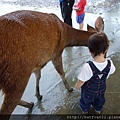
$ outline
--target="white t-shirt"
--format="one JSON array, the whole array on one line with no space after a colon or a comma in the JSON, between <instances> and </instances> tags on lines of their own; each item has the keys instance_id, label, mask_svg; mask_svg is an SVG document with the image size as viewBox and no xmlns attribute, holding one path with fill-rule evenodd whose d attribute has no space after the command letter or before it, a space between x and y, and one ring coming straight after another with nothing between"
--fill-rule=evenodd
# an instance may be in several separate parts
<instances>
[{"instance_id":1,"label":"white t-shirt","mask_svg":"<svg viewBox=\"0 0 120 120\"><path fill-rule=\"evenodd\" d=\"M84 82L88 81L93 75L92 71L89 65L89 63L85 63L79 75L78 76L78 80L80 80ZM92 61L97 68L101 71L106 67L108 62L106 58L105 62L100 63L93 61ZM112 60L110 60L111 64L111 67L107 77L108 79L109 75L114 73L116 68L115 67L113 64Z\"/></svg>"}]
</instances>

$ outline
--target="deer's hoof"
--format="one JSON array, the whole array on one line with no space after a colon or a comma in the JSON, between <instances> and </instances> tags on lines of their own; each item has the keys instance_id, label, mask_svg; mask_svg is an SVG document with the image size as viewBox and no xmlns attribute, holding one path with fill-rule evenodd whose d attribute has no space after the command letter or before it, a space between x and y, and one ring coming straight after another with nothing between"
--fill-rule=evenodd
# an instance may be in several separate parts
<instances>
[{"instance_id":1,"label":"deer's hoof","mask_svg":"<svg viewBox=\"0 0 120 120\"><path fill-rule=\"evenodd\" d=\"M70 92L74 91L72 90L74 89L70 87L68 90Z\"/></svg>"},{"instance_id":2,"label":"deer's hoof","mask_svg":"<svg viewBox=\"0 0 120 120\"><path fill-rule=\"evenodd\" d=\"M42 100L42 96L40 95L36 97L39 99L37 100Z\"/></svg>"},{"instance_id":3,"label":"deer's hoof","mask_svg":"<svg viewBox=\"0 0 120 120\"><path fill-rule=\"evenodd\" d=\"M31 107L29 108L33 108L34 104L33 102L29 103L31 104Z\"/></svg>"}]
</instances>

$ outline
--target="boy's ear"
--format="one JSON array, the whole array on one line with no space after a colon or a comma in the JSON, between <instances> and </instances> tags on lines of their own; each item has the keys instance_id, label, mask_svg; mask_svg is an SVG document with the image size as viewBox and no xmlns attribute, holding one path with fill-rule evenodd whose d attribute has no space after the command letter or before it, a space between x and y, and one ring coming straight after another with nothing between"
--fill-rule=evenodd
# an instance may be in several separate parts
<instances>
[{"instance_id":1,"label":"boy's ear","mask_svg":"<svg viewBox=\"0 0 120 120\"><path fill-rule=\"evenodd\" d=\"M90 48L89 51L91 54Z\"/></svg>"},{"instance_id":2,"label":"boy's ear","mask_svg":"<svg viewBox=\"0 0 120 120\"><path fill-rule=\"evenodd\" d=\"M92 54L93 54L90 50L89 48L89 53Z\"/></svg>"},{"instance_id":3,"label":"boy's ear","mask_svg":"<svg viewBox=\"0 0 120 120\"><path fill-rule=\"evenodd\" d=\"M93 53L89 50L89 52L93 58L95 57Z\"/></svg>"},{"instance_id":4,"label":"boy's ear","mask_svg":"<svg viewBox=\"0 0 120 120\"><path fill-rule=\"evenodd\" d=\"M106 54L108 51L108 47L105 51Z\"/></svg>"}]
</instances>

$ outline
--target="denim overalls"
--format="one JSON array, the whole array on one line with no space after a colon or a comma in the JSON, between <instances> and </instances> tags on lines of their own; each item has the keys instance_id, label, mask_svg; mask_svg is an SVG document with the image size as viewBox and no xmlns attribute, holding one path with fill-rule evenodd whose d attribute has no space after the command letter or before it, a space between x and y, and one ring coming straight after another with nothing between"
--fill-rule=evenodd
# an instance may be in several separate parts
<instances>
[{"instance_id":1,"label":"denim overalls","mask_svg":"<svg viewBox=\"0 0 120 120\"><path fill-rule=\"evenodd\" d=\"M80 106L83 111L84 112L88 112L89 109L91 105L92 105L95 110L97 111L101 111L103 104L104 106L105 100L104 95L106 87L106 79L110 70L111 64L110 60L108 60L107 66L101 71L94 65L92 61L90 61L88 62L90 66L93 73L93 76L86 82L85 82L81 88L81 93Z\"/></svg>"}]
</instances>

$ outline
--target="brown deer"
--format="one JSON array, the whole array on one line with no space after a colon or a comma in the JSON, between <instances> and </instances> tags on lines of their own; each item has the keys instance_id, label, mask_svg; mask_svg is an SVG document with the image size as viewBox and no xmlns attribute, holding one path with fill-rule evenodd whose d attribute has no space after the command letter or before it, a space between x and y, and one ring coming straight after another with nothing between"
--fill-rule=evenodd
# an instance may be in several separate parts
<instances>
[{"instance_id":1,"label":"brown deer","mask_svg":"<svg viewBox=\"0 0 120 120\"><path fill-rule=\"evenodd\" d=\"M72 89L67 82L65 78L65 74L63 70L62 63L62 53L65 47L80 46L86 46L86 43L90 35L94 34L95 32L100 32L104 27L104 23L101 17L99 17L96 21L95 26L97 31L93 28L92 27L93 32L85 31L81 31L73 28L69 26L60 20L56 15L52 14L42 13L34 11L22 10L21 11L17 11L1 16L0 17L0 91L1 89L4 96L4 97L1 108L0 109L0 114L8 114L8 118L6 119L9 119L10 115L18 104L28 108L32 108L33 107L33 103L29 103L22 100L21 99L22 96L28 82L31 72L34 72L36 76L36 95L38 99L41 99L42 97L39 92L39 80L41 75L40 74L41 69L51 60L54 65L55 68L60 75L62 79L66 89L69 91L72 91Z\"/></svg>"}]
</instances>

